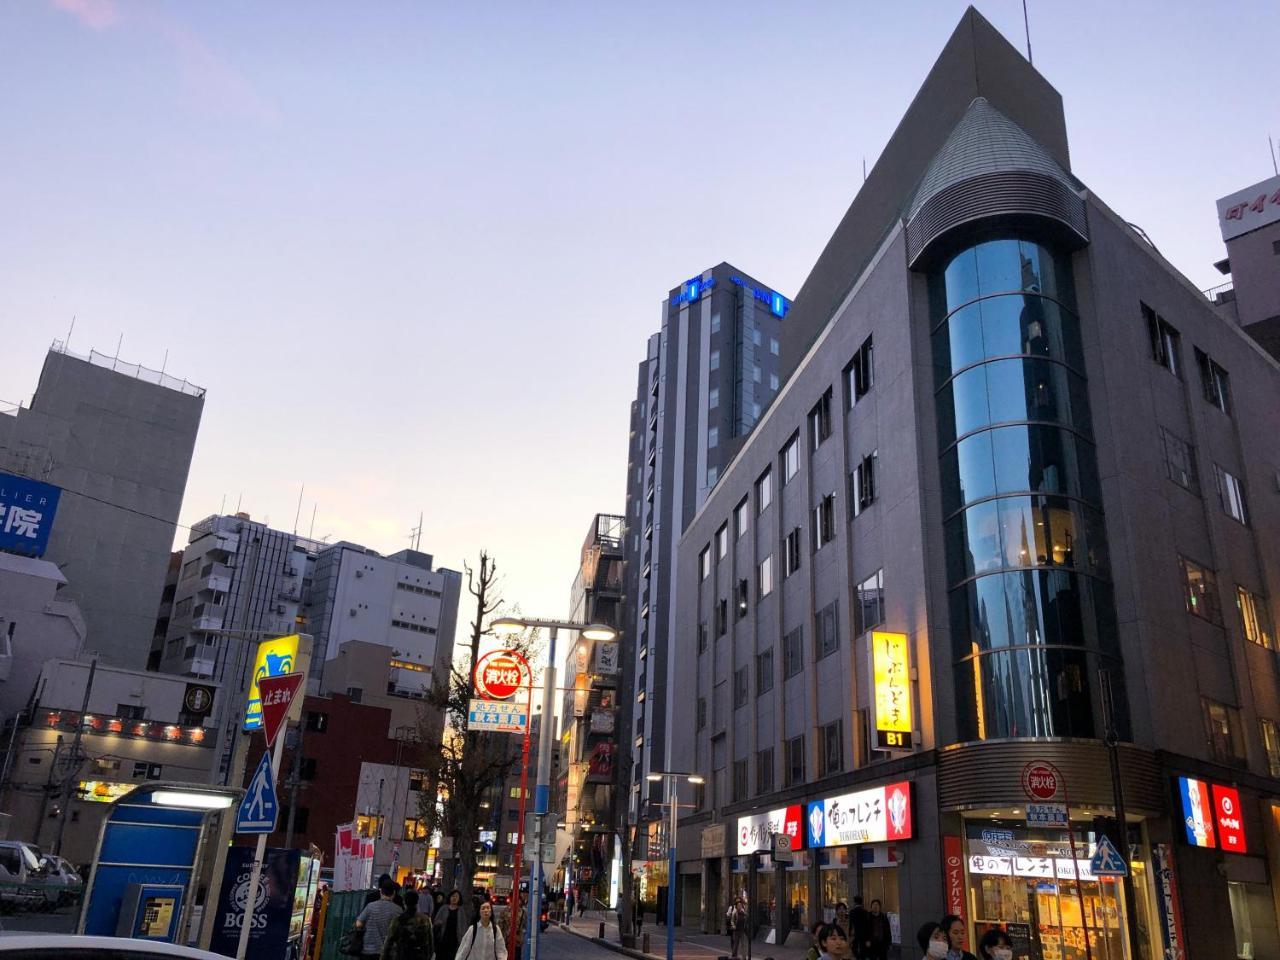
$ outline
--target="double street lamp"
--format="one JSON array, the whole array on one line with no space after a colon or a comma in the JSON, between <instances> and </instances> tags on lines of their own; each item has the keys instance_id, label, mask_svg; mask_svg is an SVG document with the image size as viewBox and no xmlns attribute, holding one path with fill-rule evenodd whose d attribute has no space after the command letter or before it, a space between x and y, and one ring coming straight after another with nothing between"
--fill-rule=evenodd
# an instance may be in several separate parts
<instances>
[{"instance_id":1,"label":"double street lamp","mask_svg":"<svg viewBox=\"0 0 1280 960\"><path fill-rule=\"evenodd\" d=\"M538 960L539 930L542 902L542 849L543 821L549 811L551 747L552 742L551 731L555 685L555 658L557 635L560 629L579 632L584 639L595 641L611 641L617 637L617 631L606 624L509 617L502 617L491 622L490 626L493 632L500 635L511 635L529 628L546 628L549 633L548 662L544 675L542 720L539 734L537 778L535 788L535 847L538 865L536 882L530 882L528 925L530 941L529 960ZM518 898L519 891L513 891L513 895Z\"/></svg>"},{"instance_id":2,"label":"double street lamp","mask_svg":"<svg viewBox=\"0 0 1280 960\"><path fill-rule=\"evenodd\" d=\"M648 774L647 780L653 782L665 782L670 813L668 829L668 872L666 920L667 930L667 960L674 960L674 937L676 910L677 851L678 799L677 787L681 779L696 785L704 783L704 778L697 774L674 772L653 771Z\"/></svg>"}]
</instances>

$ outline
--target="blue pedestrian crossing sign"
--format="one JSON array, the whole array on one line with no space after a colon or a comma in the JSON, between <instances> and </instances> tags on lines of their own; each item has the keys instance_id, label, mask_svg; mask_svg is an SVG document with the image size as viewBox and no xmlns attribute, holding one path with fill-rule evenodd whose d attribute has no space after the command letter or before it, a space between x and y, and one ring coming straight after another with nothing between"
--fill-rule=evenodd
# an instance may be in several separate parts
<instances>
[{"instance_id":1,"label":"blue pedestrian crossing sign","mask_svg":"<svg viewBox=\"0 0 1280 960\"><path fill-rule=\"evenodd\" d=\"M262 758L241 802L238 812L235 831L239 834L268 834L274 831L279 811L279 806L274 781L270 751L264 751Z\"/></svg>"},{"instance_id":2,"label":"blue pedestrian crossing sign","mask_svg":"<svg viewBox=\"0 0 1280 960\"><path fill-rule=\"evenodd\" d=\"M1105 835L1100 837L1090 864L1091 871L1095 877L1108 877L1121 878L1128 875L1128 865L1111 842Z\"/></svg>"}]
</instances>

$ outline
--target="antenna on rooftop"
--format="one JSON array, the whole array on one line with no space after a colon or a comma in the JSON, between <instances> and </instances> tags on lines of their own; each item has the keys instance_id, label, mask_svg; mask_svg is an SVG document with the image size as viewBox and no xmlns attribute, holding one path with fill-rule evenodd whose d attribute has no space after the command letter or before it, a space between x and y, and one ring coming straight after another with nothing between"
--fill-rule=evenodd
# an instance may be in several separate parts
<instances>
[{"instance_id":1,"label":"antenna on rooftop","mask_svg":"<svg viewBox=\"0 0 1280 960\"><path fill-rule=\"evenodd\" d=\"M297 535L298 520L299 522L303 495L305 488L305 483L303 483L300 488L295 516L295 521L293 527L293 535Z\"/></svg>"},{"instance_id":2,"label":"antenna on rooftop","mask_svg":"<svg viewBox=\"0 0 1280 960\"><path fill-rule=\"evenodd\" d=\"M169 352L168 348L166 348L163 361L162 360L161 374L163 374L167 368L167 361Z\"/></svg>"},{"instance_id":3,"label":"antenna on rooftop","mask_svg":"<svg viewBox=\"0 0 1280 960\"><path fill-rule=\"evenodd\" d=\"M1280 175L1280 163L1278 163L1272 136L1269 133L1268 137L1269 149L1273 163L1273 168L1277 176Z\"/></svg>"},{"instance_id":4,"label":"antenna on rooftop","mask_svg":"<svg viewBox=\"0 0 1280 960\"><path fill-rule=\"evenodd\" d=\"M308 537L310 539L314 539L314 527L318 503L313 504L313 510Z\"/></svg>"},{"instance_id":5,"label":"antenna on rooftop","mask_svg":"<svg viewBox=\"0 0 1280 960\"><path fill-rule=\"evenodd\" d=\"M123 333L121 332L118 339L117 348L115 355L115 359L118 361L120 352L122 345L123 337Z\"/></svg>"},{"instance_id":6,"label":"antenna on rooftop","mask_svg":"<svg viewBox=\"0 0 1280 960\"><path fill-rule=\"evenodd\" d=\"M1027 53L1027 57L1030 64L1034 64L1032 53L1027 6L1027 0L1023 0L1022 4L1024 17L1024 26L1026 38Z\"/></svg>"},{"instance_id":7,"label":"antenna on rooftop","mask_svg":"<svg viewBox=\"0 0 1280 960\"><path fill-rule=\"evenodd\" d=\"M867 178L867 170L866 159L865 154L862 159L862 169L863 179L864 184Z\"/></svg>"},{"instance_id":8,"label":"antenna on rooftop","mask_svg":"<svg viewBox=\"0 0 1280 960\"><path fill-rule=\"evenodd\" d=\"M419 516L418 525L410 529L409 536L411 547L414 551L419 551L423 522L423 514L421 511Z\"/></svg>"},{"instance_id":9,"label":"antenna on rooftop","mask_svg":"<svg viewBox=\"0 0 1280 960\"><path fill-rule=\"evenodd\" d=\"M64 351L69 351L72 336L76 319L76 315L73 314L64 346Z\"/></svg>"}]
</instances>

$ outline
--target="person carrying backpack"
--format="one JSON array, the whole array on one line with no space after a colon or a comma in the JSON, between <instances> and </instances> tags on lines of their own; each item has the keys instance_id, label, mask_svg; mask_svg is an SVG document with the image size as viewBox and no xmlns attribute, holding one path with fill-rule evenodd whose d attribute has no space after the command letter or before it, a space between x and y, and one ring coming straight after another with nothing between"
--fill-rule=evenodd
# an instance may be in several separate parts
<instances>
[{"instance_id":1,"label":"person carrying backpack","mask_svg":"<svg viewBox=\"0 0 1280 960\"><path fill-rule=\"evenodd\" d=\"M433 960L434 954L433 930L430 918L418 912L419 893L415 890L404 890L404 911L392 921L380 953L380 960Z\"/></svg>"},{"instance_id":2,"label":"person carrying backpack","mask_svg":"<svg viewBox=\"0 0 1280 960\"><path fill-rule=\"evenodd\" d=\"M486 901L480 904L477 920L467 930L459 944L456 956L457 960L507 960L508 954L505 939L494 919L492 903Z\"/></svg>"}]
</instances>

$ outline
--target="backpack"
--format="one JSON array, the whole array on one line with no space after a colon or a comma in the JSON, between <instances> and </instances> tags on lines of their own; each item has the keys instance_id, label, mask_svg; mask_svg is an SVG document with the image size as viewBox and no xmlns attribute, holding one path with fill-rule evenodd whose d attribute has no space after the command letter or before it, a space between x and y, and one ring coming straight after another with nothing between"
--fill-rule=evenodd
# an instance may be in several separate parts
<instances>
[{"instance_id":1,"label":"backpack","mask_svg":"<svg viewBox=\"0 0 1280 960\"><path fill-rule=\"evenodd\" d=\"M422 914L416 912L409 917L403 916L396 918L394 930L385 955L391 960L427 960L434 955L432 931L431 925Z\"/></svg>"}]
</instances>

